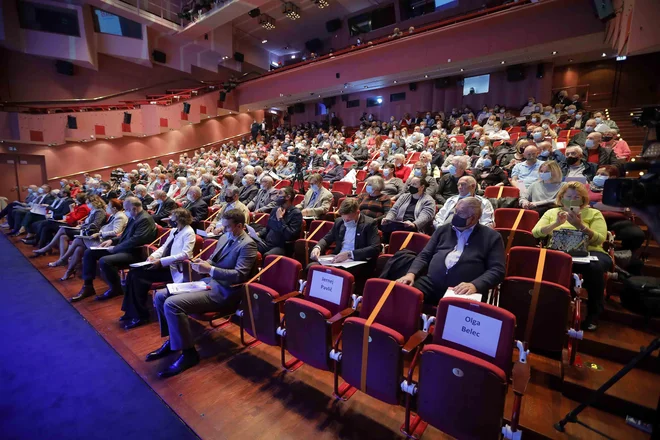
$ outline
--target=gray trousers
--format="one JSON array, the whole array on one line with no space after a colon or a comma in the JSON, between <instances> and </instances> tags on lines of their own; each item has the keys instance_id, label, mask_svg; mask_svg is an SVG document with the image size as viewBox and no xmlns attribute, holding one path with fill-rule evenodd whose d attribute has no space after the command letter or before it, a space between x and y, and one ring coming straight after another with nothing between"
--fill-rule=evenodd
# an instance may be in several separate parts
<instances>
[{"instance_id":1,"label":"gray trousers","mask_svg":"<svg viewBox=\"0 0 660 440\"><path fill-rule=\"evenodd\" d=\"M181 350L194 348L194 341L191 330L188 315L217 311L221 309L222 305L211 299L209 291L171 295L165 290L159 290L154 297L154 304L159 320L162 337L170 336L170 346L172 350Z\"/></svg>"}]
</instances>

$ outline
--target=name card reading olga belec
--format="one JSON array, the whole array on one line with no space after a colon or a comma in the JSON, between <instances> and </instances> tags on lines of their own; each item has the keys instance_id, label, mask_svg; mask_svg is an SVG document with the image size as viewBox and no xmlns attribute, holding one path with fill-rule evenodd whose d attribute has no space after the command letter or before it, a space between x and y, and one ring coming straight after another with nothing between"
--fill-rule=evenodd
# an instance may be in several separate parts
<instances>
[{"instance_id":1,"label":"name card reading olga belec","mask_svg":"<svg viewBox=\"0 0 660 440\"><path fill-rule=\"evenodd\" d=\"M318 270L313 272L309 293L311 297L318 298L338 305L341 300L344 279L341 277L330 273L326 273L322 270Z\"/></svg>"},{"instance_id":2,"label":"name card reading olga belec","mask_svg":"<svg viewBox=\"0 0 660 440\"><path fill-rule=\"evenodd\" d=\"M497 352L498 344L502 325L501 321L479 313L451 305L449 305L447 312L442 338L449 341L462 345L490 356L494 358Z\"/></svg>"}]
</instances>

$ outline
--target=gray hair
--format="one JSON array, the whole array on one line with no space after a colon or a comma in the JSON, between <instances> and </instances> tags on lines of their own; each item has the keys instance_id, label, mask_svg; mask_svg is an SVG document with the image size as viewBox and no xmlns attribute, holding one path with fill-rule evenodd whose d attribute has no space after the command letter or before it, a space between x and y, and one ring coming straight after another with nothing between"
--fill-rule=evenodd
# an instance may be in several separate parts
<instances>
[{"instance_id":1,"label":"gray hair","mask_svg":"<svg viewBox=\"0 0 660 440\"><path fill-rule=\"evenodd\" d=\"M382 191L385 185L384 180L381 176L372 176L367 179L366 180L366 185L371 185L372 187L375 191Z\"/></svg>"},{"instance_id":2,"label":"gray hair","mask_svg":"<svg viewBox=\"0 0 660 440\"><path fill-rule=\"evenodd\" d=\"M130 196L131 197L127 197L124 201L124 202L125 207L128 203L129 206L142 208L142 204L141 200L136 197Z\"/></svg>"},{"instance_id":3,"label":"gray hair","mask_svg":"<svg viewBox=\"0 0 660 440\"><path fill-rule=\"evenodd\" d=\"M239 188L238 187L234 185L229 185L225 190L225 194L229 194L228 193L233 197L237 196L240 192Z\"/></svg>"},{"instance_id":4,"label":"gray hair","mask_svg":"<svg viewBox=\"0 0 660 440\"><path fill-rule=\"evenodd\" d=\"M472 215L476 215L479 218L481 218L482 212L482 205L479 199L475 197L466 197L460 200L459 200L456 206L456 209L463 205L467 205L469 210L471 211Z\"/></svg>"},{"instance_id":5,"label":"gray hair","mask_svg":"<svg viewBox=\"0 0 660 440\"><path fill-rule=\"evenodd\" d=\"M145 185L139 184L140 185L136 185L134 190L135 190L136 193L140 193L145 192L146 194L147 189Z\"/></svg>"},{"instance_id":6,"label":"gray hair","mask_svg":"<svg viewBox=\"0 0 660 440\"><path fill-rule=\"evenodd\" d=\"M245 179L252 182L253 183L255 182L256 178L252 173L245 174Z\"/></svg>"},{"instance_id":7,"label":"gray hair","mask_svg":"<svg viewBox=\"0 0 660 440\"><path fill-rule=\"evenodd\" d=\"M191 186L188 191L187 194L192 194L196 199L200 197L201 197L202 192L200 188L197 186Z\"/></svg>"},{"instance_id":8,"label":"gray hair","mask_svg":"<svg viewBox=\"0 0 660 440\"><path fill-rule=\"evenodd\" d=\"M261 178L261 183L269 183L271 187L274 183L274 181L272 177L268 176L265 176Z\"/></svg>"}]
</instances>

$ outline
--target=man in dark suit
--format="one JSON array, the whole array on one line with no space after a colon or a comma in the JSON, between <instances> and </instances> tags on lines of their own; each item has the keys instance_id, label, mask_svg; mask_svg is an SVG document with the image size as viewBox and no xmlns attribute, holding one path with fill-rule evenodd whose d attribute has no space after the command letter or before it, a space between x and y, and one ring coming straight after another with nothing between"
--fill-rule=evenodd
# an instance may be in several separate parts
<instances>
[{"instance_id":1,"label":"man in dark suit","mask_svg":"<svg viewBox=\"0 0 660 440\"><path fill-rule=\"evenodd\" d=\"M251 237L255 240L258 249L264 257L268 255L286 255L286 243L299 238L303 220L300 210L293 205L293 200L295 196L295 192L292 187L288 186L279 190L274 190L277 194L275 201L276 207L269 217L267 227L262 229L259 233L251 234Z\"/></svg>"},{"instance_id":2,"label":"man in dark suit","mask_svg":"<svg viewBox=\"0 0 660 440\"><path fill-rule=\"evenodd\" d=\"M341 217L336 220L332 228L311 251L310 258L316 261L330 245L335 244L333 263L340 263L347 260L366 261L367 263L344 269L352 273L356 280L356 292L362 287L375 267L376 259L381 249L381 244L376 221L371 218L360 214L358 198L346 198L339 208L338 213Z\"/></svg>"},{"instance_id":3,"label":"man in dark suit","mask_svg":"<svg viewBox=\"0 0 660 440\"><path fill-rule=\"evenodd\" d=\"M157 205L156 211L152 215L154 222L162 226L167 227L170 226L162 220L169 218L171 213L174 209L179 208L177 204L172 198L168 197L166 192L162 190L157 190L154 195Z\"/></svg>"},{"instance_id":4,"label":"man in dark suit","mask_svg":"<svg viewBox=\"0 0 660 440\"><path fill-rule=\"evenodd\" d=\"M16 207L12 210L12 214L8 218L8 222L12 230L9 235L15 236L16 235L20 235L26 232L25 228L21 226L28 213L34 213L37 206L41 205L45 207L51 205L55 200L55 194L52 193L50 185L42 185L38 190L38 197L30 204L24 207L20 206Z\"/></svg>"},{"instance_id":5,"label":"man in dark suit","mask_svg":"<svg viewBox=\"0 0 660 440\"><path fill-rule=\"evenodd\" d=\"M503 244L500 234L492 229L479 223L482 213L481 202L473 197L467 197L458 202L451 222L438 227L424 249L416 258L408 269L408 273L396 281L418 288L423 293L425 303L436 306L450 286L457 295L482 293L482 301L486 301L489 289L493 288L504 279L506 258ZM418 276L423 273L427 275Z\"/></svg>"},{"instance_id":6,"label":"man in dark suit","mask_svg":"<svg viewBox=\"0 0 660 440\"><path fill-rule=\"evenodd\" d=\"M248 205L256 196L260 188L255 184L256 179L253 174L247 174L243 176L241 182L242 186L240 190L239 197L239 201L245 205Z\"/></svg>"},{"instance_id":7,"label":"man in dark suit","mask_svg":"<svg viewBox=\"0 0 660 440\"><path fill-rule=\"evenodd\" d=\"M247 208L250 212L261 213L270 213L272 209L276 206L275 200L278 196L278 190L273 188L274 182L271 176L264 176L261 181L261 187L254 198L247 204Z\"/></svg>"},{"instance_id":8,"label":"man in dark suit","mask_svg":"<svg viewBox=\"0 0 660 440\"><path fill-rule=\"evenodd\" d=\"M200 274L209 275L204 281L208 284L209 290L171 295L166 291L160 291L155 295L154 302L161 328L161 335L170 337L160 348L148 354L145 360L150 361L165 357L173 351L183 350L181 354L172 365L158 374L162 377L173 376L199 363L199 356L194 346L194 340L190 327L188 315L209 312L227 311L229 314L235 311L241 299L241 294L244 288L241 284L247 281L257 258L257 246L244 230L245 219L243 213L232 208L223 214L221 222L225 232L219 239L214 252L208 261L194 260L191 268Z\"/></svg>"},{"instance_id":9,"label":"man in dark suit","mask_svg":"<svg viewBox=\"0 0 660 440\"><path fill-rule=\"evenodd\" d=\"M103 199L103 201L107 204L110 200L118 197L118 195L115 191L111 190L111 184L107 182L101 182L100 184L101 192L99 196Z\"/></svg>"},{"instance_id":10,"label":"man in dark suit","mask_svg":"<svg viewBox=\"0 0 660 440\"><path fill-rule=\"evenodd\" d=\"M208 206L201 197L201 189L197 186L191 186L186 194L187 200L183 207L190 212L193 218L192 224L193 228L199 228L200 223L208 217Z\"/></svg>"},{"instance_id":11,"label":"man in dark suit","mask_svg":"<svg viewBox=\"0 0 660 440\"><path fill-rule=\"evenodd\" d=\"M153 241L157 235L157 229L153 219L142 207L141 201L135 197L128 197L123 204L126 214L129 218L129 222L120 237L104 241L98 247L111 248L107 250L101 249L87 249L83 256L83 276L84 284L79 293L70 300L74 302L79 301L87 297L95 295L93 281L96 275L97 261L102 275L109 286L108 290L95 299L104 300L123 294L119 274L119 269L133 263L142 262L143 258L140 247Z\"/></svg>"},{"instance_id":12,"label":"man in dark suit","mask_svg":"<svg viewBox=\"0 0 660 440\"><path fill-rule=\"evenodd\" d=\"M53 203L46 208L48 212L52 213L52 219L57 220L62 220L66 214L70 213L70 208L74 201L70 196L70 189L61 189ZM21 225L28 233L22 241L27 244L31 244L36 232L35 224L46 219L45 215L29 212L26 215Z\"/></svg>"},{"instance_id":13,"label":"man in dark suit","mask_svg":"<svg viewBox=\"0 0 660 440\"><path fill-rule=\"evenodd\" d=\"M146 186L141 184L137 184L134 191L136 197L141 200L144 210L147 210L149 205L153 204L154 198L148 194Z\"/></svg>"}]
</instances>

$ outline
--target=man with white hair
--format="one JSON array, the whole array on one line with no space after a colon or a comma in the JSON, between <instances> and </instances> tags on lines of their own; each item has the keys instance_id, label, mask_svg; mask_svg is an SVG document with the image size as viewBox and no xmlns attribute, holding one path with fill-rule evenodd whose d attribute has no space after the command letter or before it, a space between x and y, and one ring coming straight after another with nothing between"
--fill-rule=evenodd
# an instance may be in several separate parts
<instances>
[{"instance_id":1,"label":"man with white hair","mask_svg":"<svg viewBox=\"0 0 660 440\"><path fill-rule=\"evenodd\" d=\"M323 180L332 183L339 181L344 177L345 173L344 169L342 165L340 157L336 154L332 154L330 158L330 164L326 168L323 173Z\"/></svg>"},{"instance_id":2,"label":"man with white hair","mask_svg":"<svg viewBox=\"0 0 660 440\"><path fill-rule=\"evenodd\" d=\"M481 216L479 219L479 223L485 226L494 227L494 213L492 205L488 199L475 195L477 187L477 183L474 177L465 175L458 180L458 195L450 197L436 215L433 224L435 229L443 225L451 222L455 212L455 208L459 201L467 197L473 197L481 203Z\"/></svg>"},{"instance_id":3,"label":"man with white hair","mask_svg":"<svg viewBox=\"0 0 660 440\"><path fill-rule=\"evenodd\" d=\"M181 176L176 178L175 184L171 185L167 194L168 196L176 201L177 200L184 197L188 189L187 185L187 181L186 177Z\"/></svg>"},{"instance_id":4,"label":"man with white hair","mask_svg":"<svg viewBox=\"0 0 660 440\"><path fill-rule=\"evenodd\" d=\"M250 212L269 213L276 205L276 199L278 195L278 191L273 188L274 184L274 180L269 176L264 176L261 181L260 188L255 196L247 205L247 207Z\"/></svg>"},{"instance_id":5,"label":"man with white hair","mask_svg":"<svg viewBox=\"0 0 660 440\"><path fill-rule=\"evenodd\" d=\"M602 146L602 134L597 131L589 134L585 142L585 146L587 159L588 162L596 163L599 167L606 165L616 165L618 162L617 158L612 149Z\"/></svg>"},{"instance_id":6,"label":"man with white hair","mask_svg":"<svg viewBox=\"0 0 660 440\"><path fill-rule=\"evenodd\" d=\"M250 173L244 176L241 181L242 185L239 196L239 200L245 205L249 204L253 200L257 194L259 189L255 182L255 176Z\"/></svg>"},{"instance_id":7,"label":"man with white hair","mask_svg":"<svg viewBox=\"0 0 660 440\"><path fill-rule=\"evenodd\" d=\"M435 306L450 287L458 295L481 293L483 303L487 300L489 291L504 280L506 256L502 239L498 232L479 223L482 213L482 202L473 197L466 197L456 204L451 222L438 227L425 247L412 263L406 275L398 279L397 282L416 287L424 294L424 303ZM427 275L418 276L423 273Z\"/></svg>"},{"instance_id":8,"label":"man with white hair","mask_svg":"<svg viewBox=\"0 0 660 440\"><path fill-rule=\"evenodd\" d=\"M435 197L436 200L439 205L443 205L447 199L458 194L458 180L464 175L469 163L467 156L463 155L453 157L448 168L448 173L443 175L439 180L438 187Z\"/></svg>"},{"instance_id":9,"label":"man with white hair","mask_svg":"<svg viewBox=\"0 0 660 440\"><path fill-rule=\"evenodd\" d=\"M153 197L148 194L146 185L141 184L137 184L134 191L136 197L142 202L144 211L148 209L148 206L152 204L154 200Z\"/></svg>"},{"instance_id":10,"label":"man with white hair","mask_svg":"<svg viewBox=\"0 0 660 440\"><path fill-rule=\"evenodd\" d=\"M202 198L202 190L197 186L191 186L186 194L187 201L182 207L190 212L193 218L193 222L192 223L193 227L198 227L200 223L208 217L208 206Z\"/></svg>"},{"instance_id":11,"label":"man with white hair","mask_svg":"<svg viewBox=\"0 0 660 440\"><path fill-rule=\"evenodd\" d=\"M120 192L118 199L123 201L124 200L128 197L132 197L135 195L134 194L131 190L131 185L129 181L122 181L119 186Z\"/></svg>"},{"instance_id":12,"label":"man with white hair","mask_svg":"<svg viewBox=\"0 0 660 440\"><path fill-rule=\"evenodd\" d=\"M543 162L537 160L538 154L538 150L536 146L530 145L525 148L523 155L526 161L518 163L514 166L511 175L511 183L523 190L533 183L539 180L539 169Z\"/></svg>"}]
</instances>

